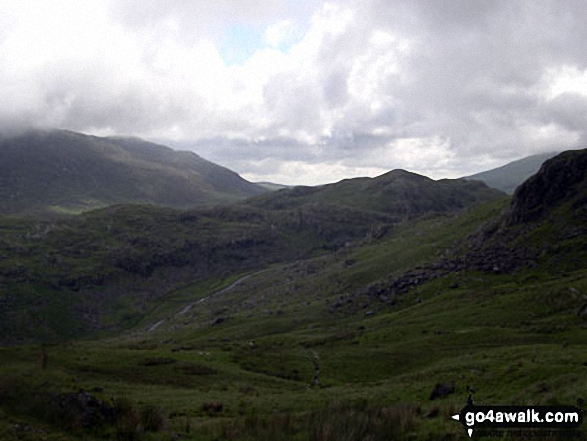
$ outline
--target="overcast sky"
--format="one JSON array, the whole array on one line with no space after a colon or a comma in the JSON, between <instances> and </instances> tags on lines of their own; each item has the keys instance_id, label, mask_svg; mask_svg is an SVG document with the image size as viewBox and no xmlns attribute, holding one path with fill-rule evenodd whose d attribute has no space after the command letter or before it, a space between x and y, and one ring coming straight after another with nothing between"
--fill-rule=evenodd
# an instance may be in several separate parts
<instances>
[{"instance_id":1,"label":"overcast sky","mask_svg":"<svg viewBox=\"0 0 587 441\"><path fill-rule=\"evenodd\" d=\"M314 185L356 176L374 176L399 167L437 178L457 177L491 168L534 153L586 147L587 127L587 1L574 0L370 0L364 1L270 0L0 0L0 130L28 127L55 127L102 135L132 135L193 151L210 160L233 169L249 180Z\"/></svg>"}]
</instances>

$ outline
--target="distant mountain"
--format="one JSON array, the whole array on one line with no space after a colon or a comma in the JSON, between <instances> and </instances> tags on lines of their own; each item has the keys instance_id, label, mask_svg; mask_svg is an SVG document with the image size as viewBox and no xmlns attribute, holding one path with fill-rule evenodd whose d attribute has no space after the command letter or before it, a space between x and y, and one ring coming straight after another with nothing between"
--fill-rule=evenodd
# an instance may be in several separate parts
<instances>
[{"instance_id":1,"label":"distant mountain","mask_svg":"<svg viewBox=\"0 0 587 441\"><path fill-rule=\"evenodd\" d=\"M547 160L558 154L558 152L551 152L529 156L523 159L517 160L500 167L465 177L461 179L472 180L478 180L486 183L489 187L497 189L509 194L513 194L516 188L523 182L539 170L541 165Z\"/></svg>"},{"instance_id":2,"label":"distant mountain","mask_svg":"<svg viewBox=\"0 0 587 441\"><path fill-rule=\"evenodd\" d=\"M119 203L148 203L179 207L185 207L202 204L233 201L260 194L267 190L242 178L234 172L205 160L192 152L178 151L136 138L98 137L62 130L33 130L14 136L0 135L0 213L47 211L60 211L77 212Z\"/></svg>"},{"instance_id":3,"label":"distant mountain","mask_svg":"<svg viewBox=\"0 0 587 441\"><path fill-rule=\"evenodd\" d=\"M402 170L394 170L375 178L357 178L343 180L337 183L314 187L298 187L280 190L250 199L247 203L266 209L288 209L311 204L323 204L343 206L355 209L388 213L402 218L411 217L430 212L447 212L498 197L503 194L500 191L488 188L484 183L475 181L443 179L436 181L424 176Z\"/></svg>"}]
</instances>

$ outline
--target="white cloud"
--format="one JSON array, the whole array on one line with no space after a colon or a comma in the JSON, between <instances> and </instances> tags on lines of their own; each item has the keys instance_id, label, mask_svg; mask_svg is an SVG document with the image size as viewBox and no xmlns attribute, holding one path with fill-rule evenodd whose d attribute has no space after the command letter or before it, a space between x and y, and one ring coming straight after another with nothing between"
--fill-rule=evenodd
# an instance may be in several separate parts
<instances>
[{"instance_id":1,"label":"white cloud","mask_svg":"<svg viewBox=\"0 0 587 441\"><path fill-rule=\"evenodd\" d=\"M362 173L372 176L391 168L405 168L438 177L470 174L484 167L548 149L580 147L586 138L587 80L587 25L583 19L587 8L583 0L559 2L548 0L442 2L433 4L424 0L264 1L250 3L221 0L160 2L153 0L55 0L51 2L28 0L3 0L0 9L0 126L55 126L102 134L129 134L195 146L205 156L249 176L292 183L321 182ZM242 48L247 58L232 64L223 57L222 36L243 28L259 32L259 47Z\"/></svg>"},{"instance_id":2,"label":"white cloud","mask_svg":"<svg viewBox=\"0 0 587 441\"><path fill-rule=\"evenodd\" d=\"M296 24L290 20L285 20L280 22L273 24L266 28L264 36L264 41L271 47L286 51L300 38L300 31Z\"/></svg>"},{"instance_id":3,"label":"white cloud","mask_svg":"<svg viewBox=\"0 0 587 441\"><path fill-rule=\"evenodd\" d=\"M581 94L579 95L587 96L587 69L581 70L575 66L562 65L555 68L547 69L545 73L545 81L547 82L549 89L547 93L547 98L552 99L566 93Z\"/></svg>"},{"instance_id":4,"label":"white cloud","mask_svg":"<svg viewBox=\"0 0 587 441\"><path fill-rule=\"evenodd\" d=\"M318 164L314 164L300 161L282 161L270 159L254 162L250 167L255 170L241 175L252 182L259 182L263 181L274 182L279 182L286 185L321 185L340 181L348 178L369 176L374 177L382 174L390 170L379 167L365 167L348 165L337 162L323 162Z\"/></svg>"}]
</instances>

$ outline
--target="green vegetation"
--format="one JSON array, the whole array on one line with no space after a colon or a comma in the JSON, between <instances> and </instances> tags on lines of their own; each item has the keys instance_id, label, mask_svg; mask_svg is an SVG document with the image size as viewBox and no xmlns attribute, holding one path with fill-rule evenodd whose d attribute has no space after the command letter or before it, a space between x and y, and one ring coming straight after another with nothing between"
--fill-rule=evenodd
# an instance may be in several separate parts
<instances>
[{"instance_id":1,"label":"green vegetation","mask_svg":"<svg viewBox=\"0 0 587 441\"><path fill-rule=\"evenodd\" d=\"M462 426L449 418L465 405L471 387L476 404L574 405L587 396L586 369L587 296L585 193L582 162L566 158L568 185L553 186L536 197L498 198L460 210L431 210L406 222L399 212L364 211L334 199L328 204L308 200L291 205L290 194L277 192L280 208L253 201L244 205L185 211L144 206L116 206L77 216L51 220L3 218L0 224L0 274L3 341L13 343L0 348L0 439L275 440L469 440ZM437 385L451 385L446 393L431 399ZM533 180L520 194L532 195Z\"/></svg>"},{"instance_id":2,"label":"green vegetation","mask_svg":"<svg viewBox=\"0 0 587 441\"><path fill-rule=\"evenodd\" d=\"M403 219L432 212L448 212L493 199L503 194L499 191L490 189L480 182L461 180L451 180L447 179L436 181L420 175L402 170L394 170L375 178L359 178L343 180L337 183L316 187L298 187L276 191L248 200L248 204L264 208L275 209L293 208L312 205L334 204L368 211L389 213Z\"/></svg>"}]
</instances>

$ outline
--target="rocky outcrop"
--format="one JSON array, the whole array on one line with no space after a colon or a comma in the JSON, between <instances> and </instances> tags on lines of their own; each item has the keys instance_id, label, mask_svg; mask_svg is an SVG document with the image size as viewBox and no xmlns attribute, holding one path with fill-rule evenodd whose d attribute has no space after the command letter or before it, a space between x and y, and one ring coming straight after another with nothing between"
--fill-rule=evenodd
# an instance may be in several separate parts
<instances>
[{"instance_id":1,"label":"rocky outcrop","mask_svg":"<svg viewBox=\"0 0 587 441\"><path fill-rule=\"evenodd\" d=\"M510 226L540 219L549 209L579 195L587 189L587 149L582 150L564 152L545 162L537 173L528 179L515 191L510 209L506 219L506 224ZM582 202L585 204L585 197Z\"/></svg>"},{"instance_id":2,"label":"rocky outcrop","mask_svg":"<svg viewBox=\"0 0 587 441\"><path fill-rule=\"evenodd\" d=\"M113 424L116 419L116 409L107 403L96 398L91 394L80 389L78 393L68 393L53 395L50 400L49 404L55 414L54 416L67 427L74 428L90 428L98 426L102 424Z\"/></svg>"},{"instance_id":3,"label":"rocky outcrop","mask_svg":"<svg viewBox=\"0 0 587 441\"><path fill-rule=\"evenodd\" d=\"M433 389L430 395L430 400L433 400L447 397L447 396L455 393L455 382L449 383L437 383Z\"/></svg>"},{"instance_id":4,"label":"rocky outcrop","mask_svg":"<svg viewBox=\"0 0 587 441\"><path fill-rule=\"evenodd\" d=\"M564 152L546 162L535 176L530 178L517 189L508 210L499 217L491 220L445 253L445 257L433 263L411 269L399 276L376 282L356 291L345 294L329 305L329 312L362 311L364 315L372 315L380 308L397 304L401 295L405 294L411 289L431 280L463 271L477 271L494 274L508 274L524 268L532 268L540 265L541 256L564 253L564 247L560 248L560 241L587 234L587 149ZM540 241L529 240L543 221L548 223L550 237L541 236ZM555 216L546 216L563 206L563 211L557 211ZM574 265L582 265L576 258Z\"/></svg>"}]
</instances>

